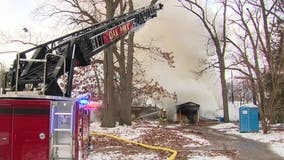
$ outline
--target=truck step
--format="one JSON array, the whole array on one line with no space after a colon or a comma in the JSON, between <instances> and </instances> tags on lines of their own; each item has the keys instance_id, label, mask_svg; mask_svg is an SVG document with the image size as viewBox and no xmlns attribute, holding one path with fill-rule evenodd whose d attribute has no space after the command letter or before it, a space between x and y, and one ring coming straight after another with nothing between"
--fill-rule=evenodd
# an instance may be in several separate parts
<instances>
[{"instance_id":1,"label":"truck step","mask_svg":"<svg viewBox=\"0 0 284 160\"><path fill-rule=\"evenodd\" d=\"M69 144L58 144L56 145L52 145L53 147L58 148L68 148L72 146Z\"/></svg>"},{"instance_id":2,"label":"truck step","mask_svg":"<svg viewBox=\"0 0 284 160\"><path fill-rule=\"evenodd\" d=\"M71 113L62 113L58 112L53 114L58 115L62 115L71 116L73 114Z\"/></svg>"},{"instance_id":3,"label":"truck step","mask_svg":"<svg viewBox=\"0 0 284 160\"><path fill-rule=\"evenodd\" d=\"M71 129L67 129L59 128L55 128L54 131L65 132L71 132L73 130Z\"/></svg>"}]
</instances>

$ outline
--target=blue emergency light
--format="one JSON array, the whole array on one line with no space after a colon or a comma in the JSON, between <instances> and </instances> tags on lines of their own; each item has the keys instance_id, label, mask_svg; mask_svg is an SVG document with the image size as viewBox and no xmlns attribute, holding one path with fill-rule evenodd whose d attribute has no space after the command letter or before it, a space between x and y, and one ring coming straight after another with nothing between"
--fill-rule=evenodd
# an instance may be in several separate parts
<instances>
[{"instance_id":1,"label":"blue emergency light","mask_svg":"<svg viewBox=\"0 0 284 160\"><path fill-rule=\"evenodd\" d=\"M85 98L84 99L80 99L79 102L79 104L84 105L88 104L89 102L89 100Z\"/></svg>"}]
</instances>

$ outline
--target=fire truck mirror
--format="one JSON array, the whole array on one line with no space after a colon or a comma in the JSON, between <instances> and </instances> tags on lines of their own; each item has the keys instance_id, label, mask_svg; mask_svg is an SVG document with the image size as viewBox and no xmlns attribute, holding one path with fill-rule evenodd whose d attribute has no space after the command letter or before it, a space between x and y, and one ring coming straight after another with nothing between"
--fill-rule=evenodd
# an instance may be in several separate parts
<instances>
[{"instance_id":1,"label":"fire truck mirror","mask_svg":"<svg viewBox=\"0 0 284 160\"><path fill-rule=\"evenodd\" d=\"M40 133L39 136L40 139L43 140L44 140L46 136L45 135L44 133Z\"/></svg>"}]
</instances>

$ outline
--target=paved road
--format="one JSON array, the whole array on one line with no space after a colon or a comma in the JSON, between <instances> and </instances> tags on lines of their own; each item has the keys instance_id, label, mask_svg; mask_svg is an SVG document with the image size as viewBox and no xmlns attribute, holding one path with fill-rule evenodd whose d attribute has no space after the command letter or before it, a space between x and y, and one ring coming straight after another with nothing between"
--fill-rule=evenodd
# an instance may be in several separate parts
<instances>
[{"instance_id":1,"label":"paved road","mask_svg":"<svg viewBox=\"0 0 284 160\"><path fill-rule=\"evenodd\" d=\"M222 133L210 128L204 126L202 127L194 126L193 128L192 126L188 128L201 132L212 145L194 148L191 149L196 150L237 150L238 154L235 158L235 159L240 160L284 160L284 158L276 154L270 150L268 144L262 143L255 141L243 138L239 136L235 135L230 135Z\"/></svg>"}]
</instances>

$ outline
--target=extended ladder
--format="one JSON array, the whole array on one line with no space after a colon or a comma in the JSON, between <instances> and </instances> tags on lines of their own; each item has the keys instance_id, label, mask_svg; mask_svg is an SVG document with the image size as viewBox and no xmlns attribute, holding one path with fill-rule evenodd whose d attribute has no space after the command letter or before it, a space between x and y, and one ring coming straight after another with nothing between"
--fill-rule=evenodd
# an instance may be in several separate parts
<instances>
[{"instance_id":1,"label":"extended ladder","mask_svg":"<svg viewBox=\"0 0 284 160\"><path fill-rule=\"evenodd\" d=\"M51 138L50 145L50 159L55 160L65 159L72 160L75 158L75 149L74 138L75 134L74 129L75 108L75 103L73 102L59 101L53 101L51 105L50 120L51 120L50 133Z\"/></svg>"},{"instance_id":2,"label":"extended ladder","mask_svg":"<svg viewBox=\"0 0 284 160\"><path fill-rule=\"evenodd\" d=\"M42 65L35 61L32 61L21 64L16 62L13 67L14 69L10 71L11 73L11 91L22 91L26 90L25 86L31 84L35 86L41 85L44 78L45 80L44 95L62 96L63 93L60 86L57 84L57 80L63 75L68 72L68 81L65 97L71 97L71 93L73 76L74 67L79 66L86 66L91 64L91 58L110 45L114 44L129 33L134 31L142 26L148 20L157 16L157 11L163 8L163 4L157 4L148 6L114 17L111 19L95 24L94 25L72 33L63 36L22 52L18 54L20 58L24 57L28 57L28 55L32 55L32 59L39 60L44 58L47 54L58 55L53 57L48 61L46 63L46 74L44 74ZM17 84L15 80L16 72L22 74L17 74ZM66 64L64 67L64 60Z\"/></svg>"}]
</instances>

